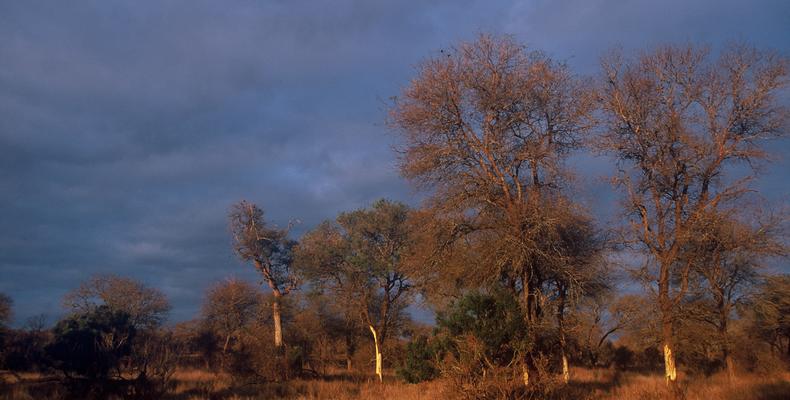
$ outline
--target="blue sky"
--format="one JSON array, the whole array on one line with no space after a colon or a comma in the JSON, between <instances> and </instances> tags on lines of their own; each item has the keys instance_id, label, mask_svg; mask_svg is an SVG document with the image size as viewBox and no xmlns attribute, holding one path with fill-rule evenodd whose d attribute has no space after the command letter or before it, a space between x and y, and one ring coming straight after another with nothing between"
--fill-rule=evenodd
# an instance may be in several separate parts
<instances>
[{"instance_id":1,"label":"blue sky","mask_svg":"<svg viewBox=\"0 0 790 400\"><path fill-rule=\"evenodd\" d=\"M192 319L209 284L230 275L256 281L254 271L233 257L225 219L229 205L242 198L262 204L269 218L281 225L298 218L297 235L341 211L361 207L382 196L417 204L418 195L398 175L392 150L396 137L385 125L388 99L408 83L420 61L441 49L484 32L514 35L519 41L567 62L581 74L596 74L600 54L616 45L630 51L662 43L706 43L714 48L735 39L790 55L790 4L786 1L678 1L574 0L544 1L193 1L0 1L0 290L15 299L16 325L36 314L60 315L61 296L94 273L114 273L135 277L166 292L173 304L172 320ZM609 170L605 160L579 155L572 161L581 171L586 203L604 220L611 216L612 189L599 178ZM786 160L773 163L757 187L774 203L788 202L790 187L786 181L790 165ZM786 139L770 148L779 156L790 151Z\"/></svg>"}]
</instances>

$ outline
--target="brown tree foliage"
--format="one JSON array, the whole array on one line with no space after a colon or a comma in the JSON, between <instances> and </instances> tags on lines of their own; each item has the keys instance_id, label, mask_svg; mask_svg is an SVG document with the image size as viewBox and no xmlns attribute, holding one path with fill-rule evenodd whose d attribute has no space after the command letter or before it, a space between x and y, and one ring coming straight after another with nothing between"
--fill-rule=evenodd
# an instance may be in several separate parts
<instances>
[{"instance_id":1,"label":"brown tree foliage","mask_svg":"<svg viewBox=\"0 0 790 400\"><path fill-rule=\"evenodd\" d=\"M271 290L274 297L272 304L272 312L274 323L274 345L279 348L283 345L281 314L281 297L289 293L298 287L300 278L291 270L292 252L295 242L288 238L288 229L281 229L267 225L264 219L263 210L256 205L246 201L242 201L232 206L229 216L231 233L233 237L234 250L242 260L252 262Z\"/></svg>"},{"instance_id":2,"label":"brown tree foliage","mask_svg":"<svg viewBox=\"0 0 790 400\"><path fill-rule=\"evenodd\" d=\"M541 321L548 297L555 297L557 323L562 337L564 316L570 292L578 289L599 248L591 219L563 193L571 176L563 165L564 158L581 145L593 126L594 94L589 83L574 76L566 65L552 60L543 53L529 51L510 38L483 35L476 40L442 52L421 65L415 78L396 101L391 113L392 124L402 133L405 143L401 155L401 173L419 187L430 189L420 250L427 265L435 267L424 272L441 290L449 282L468 286L500 283L523 296L527 320L533 332Z\"/></svg>"},{"instance_id":3,"label":"brown tree foliage","mask_svg":"<svg viewBox=\"0 0 790 400\"><path fill-rule=\"evenodd\" d=\"M625 195L623 205L629 224L623 236L628 244L645 251L644 279L655 287L660 314L667 382L676 389L676 380L673 330L677 307L687 294L694 260L681 256L704 215L741 197L754 171L741 167L742 177L738 180L730 168L738 166L750 167L767 156L759 146L763 140L785 134L787 111L777 102L776 93L786 84L787 62L774 54L761 52L745 46L733 46L713 60L704 48L666 46L631 60L615 53L603 61L605 80L602 90L602 105L606 118L606 129L601 141L602 147L616 158L620 173L613 179Z\"/></svg>"},{"instance_id":4,"label":"brown tree foliage","mask_svg":"<svg viewBox=\"0 0 790 400\"><path fill-rule=\"evenodd\" d=\"M248 282L236 279L230 279L214 285L208 290L206 298L202 308L202 314L206 324L223 339L222 349L223 353L227 352L232 340L239 338L242 332L260 319L261 306L263 302L263 295L260 290Z\"/></svg>"}]
</instances>

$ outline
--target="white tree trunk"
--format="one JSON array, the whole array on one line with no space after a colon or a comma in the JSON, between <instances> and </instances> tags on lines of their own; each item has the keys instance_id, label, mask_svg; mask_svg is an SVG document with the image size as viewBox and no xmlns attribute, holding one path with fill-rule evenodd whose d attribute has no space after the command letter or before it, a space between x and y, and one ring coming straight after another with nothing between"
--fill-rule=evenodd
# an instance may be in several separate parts
<instances>
[{"instance_id":1,"label":"white tree trunk","mask_svg":"<svg viewBox=\"0 0 790 400\"><path fill-rule=\"evenodd\" d=\"M376 363L375 370L376 374L381 382L383 382L382 367L382 355L380 351L377 333L375 329L372 325L369 325L369 328L372 333L374 339L375 351Z\"/></svg>"},{"instance_id":2,"label":"white tree trunk","mask_svg":"<svg viewBox=\"0 0 790 400\"><path fill-rule=\"evenodd\" d=\"M562 356L562 366L563 382L566 384L570 383L569 382L569 368L567 356L564 353Z\"/></svg>"},{"instance_id":3,"label":"white tree trunk","mask_svg":"<svg viewBox=\"0 0 790 400\"><path fill-rule=\"evenodd\" d=\"M664 344L663 351L664 349L665 367L665 376L667 385L674 384L677 378L677 373L675 363L675 357L672 350L668 344Z\"/></svg>"},{"instance_id":4,"label":"white tree trunk","mask_svg":"<svg viewBox=\"0 0 790 400\"><path fill-rule=\"evenodd\" d=\"M522 376L525 387L529 388L529 374L528 367L525 366L521 369L523 370L523 374Z\"/></svg>"},{"instance_id":5,"label":"white tree trunk","mask_svg":"<svg viewBox=\"0 0 790 400\"><path fill-rule=\"evenodd\" d=\"M282 335L281 315L280 308L279 298L275 297L275 299L272 304L273 310L274 332L274 342L276 347L278 348L282 347L283 342Z\"/></svg>"}]
</instances>

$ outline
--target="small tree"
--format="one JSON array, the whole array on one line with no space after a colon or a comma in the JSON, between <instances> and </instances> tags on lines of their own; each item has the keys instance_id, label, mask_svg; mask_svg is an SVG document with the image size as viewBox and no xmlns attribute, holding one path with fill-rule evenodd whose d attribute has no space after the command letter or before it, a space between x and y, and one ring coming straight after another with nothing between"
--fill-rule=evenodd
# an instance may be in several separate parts
<instances>
[{"instance_id":1,"label":"small tree","mask_svg":"<svg viewBox=\"0 0 790 400\"><path fill-rule=\"evenodd\" d=\"M335 222L325 222L303 237L297 251L297 263L306 276L312 279L317 286L333 293L338 302L350 308L370 331L374 344L376 363L376 375L382 381L382 351L386 340L397 328L410 294L412 285L408 271L402 261L411 246L407 220L410 211L406 205L385 200L379 200L370 208L340 214Z\"/></svg>"},{"instance_id":2,"label":"small tree","mask_svg":"<svg viewBox=\"0 0 790 400\"><path fill-rule=\"evenodd\" d=\"M721 212L708 212L702 217L691 240L686 256L694 259L694 271L703 277L701 307L696 308L702 312L695 313L699 319L714 328L717 335L723 361L730 380L734 379L735 373L730 334L730 321L736 308L747 301L752 288L759 282L759 271L768 257L784 255L786 249L778 239L780 220L773 218L762 222L759 216L743 215L743 210L733 210Z\"/></svg>"},{"instance_id":3,"label":"small tree","mask_svg":"<svg viewBox=\"0 0 790 400\"><path fill-rule=\"evenodd\" d=\"M252 261L255 267L262 276L272 292L274 299L272 303L272 312L274 324L274 343L277 348L281 348L283 344L281 313L281 298L299 286L299 278L291 271L292 255L292 250L296 242L288 238L288 230L268 226L264 220L263 210L256 205L246 201L241 201L232 207L229 217L234 249L240 258L245 261Z\"/></svg>"},{"instance_id":4,"label":"small tree","mask_svg":"<svg viewBox=\"0 0 790 400\"><path fill-rule=\"evenodd\" d=\"M82 283L79 287L68 293L64 296L63 305L76 314L82 314L89 313L101 306L105 306L114 311L120 311L128 314L131 322L137 329L150 329L160 326L166 319L171 307L165 295L157 289L148 287L141 282L130 278L113 275L97 275Z\"/></svg>"},{"instance_id":5,"label":"small tree","mask_svg":"<svg viewBox=\"0 0 790 400\"><path fill-rule=\"evenodd\" d=\"M752 330L758 337L770 345L772 353L784 354L785 360L790 361L790 274L767 276L764 282L760 285L759 290L749 303L754 311L754 320Z\"/></svg>"},{"instance_id":6,"label":"small tree","mask_svg":"<svg viewBox=\"0 0 790 400\"><path fill-rule=\"evenodd\" d=\"M212 286L208 292L202 310L203 317L207 325L223 339L222 351L225 355L233 338L238 339L244 329L258 320L262 302L262 293L253 285L241 280L231 279Z\"/></svg>"},{"instance_id":7,"label":"small tree","mask_svg":"<svg viewBox=\"0 0 790 400\"><path fill-rule=\"evenodd\" d=\"M123 311L113 309L105 305L101 305L86 312L72 315L61 321L53 328L54 340L46 349L49 356L54 362L54 366L69 378L84 377L93 382L100 382L108 380L112 376L121 377L121 360L132 352L132 341L136 333L135 328L130 315Z\"/></svg>"}]
</instances>

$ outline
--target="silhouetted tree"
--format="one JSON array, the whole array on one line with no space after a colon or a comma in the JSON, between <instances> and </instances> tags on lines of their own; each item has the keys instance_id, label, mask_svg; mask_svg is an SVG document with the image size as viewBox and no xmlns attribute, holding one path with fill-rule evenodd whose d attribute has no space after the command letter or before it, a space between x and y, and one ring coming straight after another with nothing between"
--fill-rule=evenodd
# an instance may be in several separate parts
<instances>
[{"instance_id":1,"label":"silhouetted tree","mask_svg":"<svg viewBox=\"0 0 790 400\"><path fill-rule=\"evenodd\" d=\"M113 309L105 305L101 305L83 313L72 315L57 323L53 329L54 337L53 342L47 346L46 351L52 360L55 368L61 371L69 378L83 377L93 381L105 381L112 376L121 377L121 362L122 358L129 355L132 349L132 341L136 332L131 316L123 311Z\"/></svg>"},{"instance_id":2,"label":"silhouetted tree","mask_svg":"<svg viewBox=\"0 0 790 400\"><path fill-rule=\"evenodd\" d=\"M160 326L166 319L171 307L167 298L160 290L146 286L141 282L130 278L113 275L97 275L84 282L77 288L66 294L62 303L74 314L87 314L104 305L111 310L127 313L132 324L138 329L151 329Z\"/></svg>"}]
</instances>

